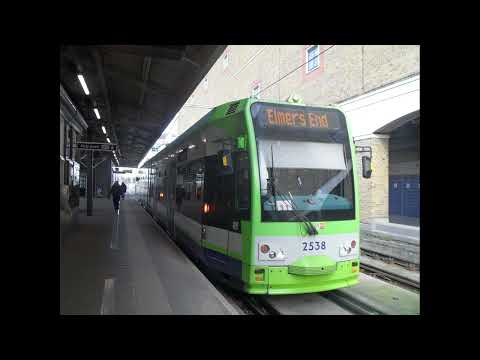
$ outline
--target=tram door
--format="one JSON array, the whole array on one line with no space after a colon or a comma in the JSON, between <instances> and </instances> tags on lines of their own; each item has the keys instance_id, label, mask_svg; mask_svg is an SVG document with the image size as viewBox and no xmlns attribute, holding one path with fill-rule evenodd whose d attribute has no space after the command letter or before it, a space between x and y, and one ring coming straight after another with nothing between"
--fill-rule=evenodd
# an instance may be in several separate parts
<instances>
[{"instance_id":1,"label":"tram door","mask_svg":"<svg viewBox=\"0 0 480 360\"><path fill-rule=\"evenodd\" d=\"M175 197L176 175L176 168L173 162L168 166L166 183L167 193L167 205L166 203L167 209L167 228L169 232L173 235L175 234L174 210L175 202Z\"/></svg>"},{"instance_id":2,"label":"tram door","mask_svg":"<svg viewBox=\"0 0 480 360\"><path fill-rule=\"evenodd\" d=\"M234 199L234 181L233 174L219 174L219 159L217 155L205 157L204 203L210 204L210 210L202 216L202 222L205 227L205 238L208 243L203 245L207 247L206 254L207 259L214 262L221 266L225 266L226 258L216 251L210 251L208 245L221 249L226 253L228 248L229 230L231 230L232 222Z\"/></svg>"}]
</instances>

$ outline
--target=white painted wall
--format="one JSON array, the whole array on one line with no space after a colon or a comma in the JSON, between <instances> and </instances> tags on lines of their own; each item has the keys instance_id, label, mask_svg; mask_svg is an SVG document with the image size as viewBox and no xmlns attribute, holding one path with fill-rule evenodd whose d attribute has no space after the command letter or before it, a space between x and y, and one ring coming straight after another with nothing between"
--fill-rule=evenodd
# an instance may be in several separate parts
<instances>
[{"instance_id":1,"label":"white painted wall","mask_svg":"<svg viewBox=\"0 0 480 360\"><path fill-rule=\"evenodd\" d=\"M376 90L346 101L337 104L346 114L350 122L353 136L356 137L370 134L379 128L407 114L420 109L420 77L417 75Z\"/></svg>"}]
</instances>

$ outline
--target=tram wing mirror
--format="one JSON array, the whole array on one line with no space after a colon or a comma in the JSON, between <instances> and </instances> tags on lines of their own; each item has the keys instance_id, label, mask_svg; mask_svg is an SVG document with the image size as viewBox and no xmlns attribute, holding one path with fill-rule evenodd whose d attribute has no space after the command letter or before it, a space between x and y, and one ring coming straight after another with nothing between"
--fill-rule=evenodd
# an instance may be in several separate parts
<instances>
[{"instance_id":1,"label":"tram wing mirror","mask_svg":"<svg viewBox=\"0 0 480 360\"><path fill-rule=\"evenodd\" d=\"M371 158L368 156L363 156L362 159L362 174L364 178L370 178L372 173L371 164Z\"/></svg>"},{"instance_id":2,"label":"tram wing mirror","mask_svg":"<svg viewBox=\"0 0 480 360\"><path fill-rule=\"evenodd\" d=\"M233 173L233 168L232 155L230 151L228 150L222 150L218 152L219 163L219 175L228 175Z\"/></svg>"}]
</instances>

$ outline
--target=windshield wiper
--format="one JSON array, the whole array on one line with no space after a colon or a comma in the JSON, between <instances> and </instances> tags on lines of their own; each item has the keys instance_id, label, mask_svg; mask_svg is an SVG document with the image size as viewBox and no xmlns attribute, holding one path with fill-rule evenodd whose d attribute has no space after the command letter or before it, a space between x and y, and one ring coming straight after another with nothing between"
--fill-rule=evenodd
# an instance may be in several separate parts
<instances>
[{"instance_id":1,"label":"windshield wiper","mask_svg":"<svg viewBox=\"0 0 480 360\"><path fill-rule=\"evenodd\" d=\"M309 235L317 235L318 233L317 229L313 226L312 222L304 215L299 215L296 211L298 208L298 206L293 199L291 196L289 201L287 197L287 196L277 190L277 193L284 202L290 202L292 206L292 212L294 213L294 217L298 220L304 223L305 226Z\"/></svg>"},{"instance_id":2,"label":"windshield wiper","mask_svg":"<svg viewBox=\"0 0 480 360\"><path fill-rule=\"evenodd\" d=\"M306 227L308 235L317 235L318 233L317 229L313 225L307 217L303 215L298 215L294 209L298 209L298 205L294 202L293 197L291 197L292 211L294 213L294 217L298 220L302 221ZM274 198L275 207L275 211L277 211L277 204L276 197L277 193L283 201L288 203L288 199L286 200L286 196L277 190L275 185L274 166L273 143L271 146L271 158L272 162L271 166L271 180L272 194Z\"/></svg>"}]
</instances>

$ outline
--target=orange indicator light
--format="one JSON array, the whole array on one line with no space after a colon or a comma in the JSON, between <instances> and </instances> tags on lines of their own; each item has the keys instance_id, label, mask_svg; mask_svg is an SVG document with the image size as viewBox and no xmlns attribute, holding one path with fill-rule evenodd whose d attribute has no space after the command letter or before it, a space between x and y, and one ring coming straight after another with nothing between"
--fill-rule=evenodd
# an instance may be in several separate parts
<instances>
[{"instance_id":1,"label":"orange indicator light","mask_svg":"<svg viewBox=\"0 0 480 360\"><path fill-rule=\"evenodd\" d=\"M203 207L203 211L206 215L210 210L210 205L207 203L205 203Z\"/></svg>"}]
</instances>

